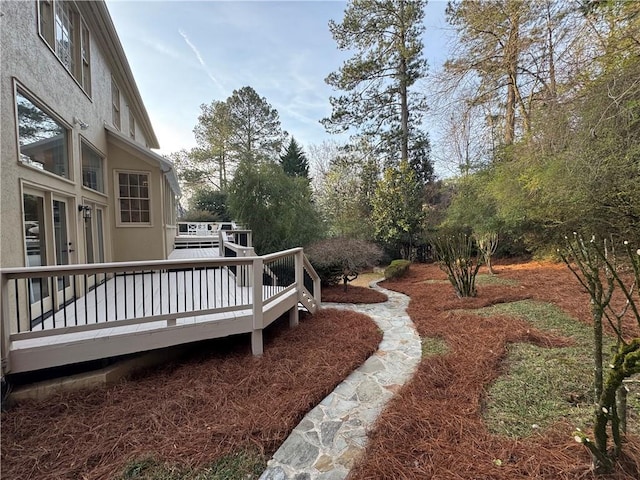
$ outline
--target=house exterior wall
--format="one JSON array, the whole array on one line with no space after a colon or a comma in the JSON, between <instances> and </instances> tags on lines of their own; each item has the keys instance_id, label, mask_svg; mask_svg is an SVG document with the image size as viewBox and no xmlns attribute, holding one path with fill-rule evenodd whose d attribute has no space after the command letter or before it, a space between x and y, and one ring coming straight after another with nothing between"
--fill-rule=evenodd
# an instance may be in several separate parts
<instances>
[{"instance_id":1,"label":"house exterior wall","mask_svg":"<svg viewBox=\"0 0 640 480\"><path fill-rule=\"evenodd\" d=\"M88 94L69 72L39 32L38 2L34 1L4 1L0 1L0 62L0 144L0 267L24 266L28 264L25 240L23 193L35 192L42 195L50 214L54 200L66 202L69 236L68 263L85 263L90 260L86 247L86 221L78 208L87 205L100 210L104 223L104 261L164 259L170 249L166 243L165 195L173 202L175 190L165 188L166 167L153 161L153 154L149 152L151 160L143 161L144 154L131 154L109 143L105 125L113 125L112 110L112 82L117 83L120 93L120 130L123 136L129 137L129 114L135 117L135 139L129 139L143 146L157 147L157 141L126 61L118 63L123 54L104 2L78 2L73 4L89 29L91 86ZM20 162L16 98L18 91L68 131L68 179ZM150 227L117 227L116 217L118 212L114 190L114 173L116 169L149 171L152 179L151 194L153 218ZM83 141L103 158L104 194L83 186L82 149ZM73 119L79 119L88 125L85 130ZM55 258L48 254L47 264L56 264ZM47 242L53 241L53 233L48 232Z\"/></svg>"},{"instance_id":2,"label":"house exterior wall","mask_svg":"<svg viewBox=\"0 0 640 480\"><path fill-rule=\"evenodd\" d=\"M113 200L113 209L115 213L111 219L111 228L114 233L113 244L113 261L159 260L167 258L164 245L165 239L164 232L162 192L165 177L159 169L125 151L126 150L111 145L110 150L112 160L110 166L114 171L109 195ZM126 171L148 173L150 182L151 225L124 225L118 222L117 208L115 204L117 197L117 187L115 177L119 171Z\"/></svg>"}]
</instances>

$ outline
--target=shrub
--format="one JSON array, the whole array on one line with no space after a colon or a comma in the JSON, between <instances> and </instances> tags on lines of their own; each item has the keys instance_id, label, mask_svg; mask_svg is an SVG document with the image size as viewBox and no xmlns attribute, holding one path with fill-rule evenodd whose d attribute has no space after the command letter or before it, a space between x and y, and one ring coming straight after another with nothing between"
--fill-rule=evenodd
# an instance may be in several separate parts
<instances>
[{"instance_id":1,"label":"shrub","mask_svg":"<svg viewBox=\"0 0 640 480\"><path fill-rule=\"evenodd\" d=\"M390 265L386 268L384 273L386 279L400 278L405 275L408 271L411 264L410 260L403 260L399 259L397 260L393 260Z\"/></svg>"},{"instance_id":2,"label":"shrub","mask_svg":"<svg viewBox=\"0 0 640 480\"><path fill-rule=\"evenodd\" d=\"M458 297L475 297L477 293L475 282L476 277L481 261L481 253L475 247L472 237L463 232L459 232L444 236L436 237L432 240L434 255L441 269L445 272Z\"/></svg>"},{"instance_id":3,"label":"shrub","mask_svg":"<svg viewBox=\"0 0 640 480\"><path fill-rule=\"evenodd\" d=\"M305 248L305 252L324 285L329 286L338 284L342 282L346 291L349 282L355 280L361 272L378 264L383 255L382 249L374 243L362 240L340 237L336 237L314 243Z\"/></svg>"}]
</instances>

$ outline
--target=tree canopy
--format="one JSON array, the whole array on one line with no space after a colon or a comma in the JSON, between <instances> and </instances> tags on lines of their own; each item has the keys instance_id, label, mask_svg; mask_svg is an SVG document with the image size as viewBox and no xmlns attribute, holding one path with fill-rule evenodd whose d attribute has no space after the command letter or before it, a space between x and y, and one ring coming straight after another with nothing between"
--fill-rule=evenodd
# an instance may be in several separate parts
<instances>
[{"instance_id":1,"label":"tree canopy","mask_svg":"<svg viewBox=\"0 0 640 480\"><path fill-rule=\"evenodd\" d=\"M330 21L329 28L339 49L353 51L354 55L336 72L331 73L325 80L328 84L346 93L330 99L333 114L322 122L329 132L346 131L353 127L358 129L358 135L373 138L378 153L383 154L389 162L397 164L400 159L408 159L412 139L415 135L426 108L426 100L423 90L416 88L417 82L426 75L427 65L423 55L422 33L424 29L424 0L350 0L341 23Z\"/></svg>"}]
</instances>

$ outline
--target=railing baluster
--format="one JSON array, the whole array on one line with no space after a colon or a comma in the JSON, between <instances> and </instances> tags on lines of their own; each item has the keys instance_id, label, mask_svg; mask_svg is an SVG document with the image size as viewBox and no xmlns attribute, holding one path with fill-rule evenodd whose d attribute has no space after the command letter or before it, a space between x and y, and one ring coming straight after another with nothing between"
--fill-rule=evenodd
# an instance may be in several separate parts
<instances>
[{"instance_id":1,"label":"railing baluster","mask_svg":"<svg viewBox=\"0 0 640 480\"><path fill-rule=\"evenodd\" d=\"M97 274L94 274L94 286L93 290L94 298L94 302L95 322L93 323L98 323L98 287ZM87 318L87 322L88 324L88 320Z\"/></svg>"},{"instance_id":2,"label":"railing baluster","mask_svg":"<svg viewBox=\"0 0 640 480\"><path fill-rule=\"evenodd\" d=\"M77 325L78 318L77 313L77 300L76 302L77 297L76 282L75 274L73 277L73 295L72 299L74 308L74 325L78 326ZM71 276L69 276L70 282L71 280Z\"/></svg>"},{"instance_id":3,"label":"railing baluster","mask_svg":"<svg viewBox=\"0 0 640 480\"><path fill-rule=\"evenodd\" d=\"M44 302L42 284L42 277L39 277L39 281L40 299L40 313L41 325L41 329L44 330ZM32 330L31 319L30 321L30 330ZM47 277L48 279L52 277Z\"/></svg>"},{"instance_id":4,"label":"railing baluster","mask_svg":"<svg viewBox=\"0 0 640 480\"><path fill-rule=\"evenodd\" d=\"M67 308L65 280L65 279L64 275L62 278L63 300L63 310L64 326L67 327ZM58 277L58 284L60 281L60 277ZM55 314L53 318L55 325ZM56 298L57 296L57 290L56 292Z\"/></svg>"},{"instance_id":5,"label":"railing baluster","mask_svg":"<svg viewBox=\"0 0 640 480\"><path fill-rule=\"evenodd\" d=\"M86 273L83 276L84 293L83 295L84 299L85 315L85 325L88 324L88 277ZM77 304L77 299L76 302Z\"/></svg>"},{"instance_id":6,"label":"railing baluster","mask_svg":"<svg viewBox=\"0 0 640 480\"><path fill-rule=\"evenodd\" d=\"M146 306L145 285L145 272L143 268L142 273L142 311L143 317L146 316Z\"/></svg>"},{"instance_id":7,"label":"railing baluster","mask_svg":"<svg viewBox=\"0 0 640 480\"><path fill-rule=\"evenodd\" d=\"M17 332L20 333L20 313L19 290L19 279L15 278L13 284L14 282L15 299L17 315ZM29 307L28 306L29 322L31 315L31 306L30 308L31 302L29 296L28 279L27 282L27 300ZM9 334L7 331L7 335Z\"/></svg>"},{"instance_id":8,"label":"railing baluster","mask_svg":"<svg viewBox=\"0 0 640 480\"><path fill-rule=\"evenodd\" d=\"M183 290L184 296L183 294L184 302L184 312L188 311L187 308L187 276L186 278L187 271L183 269Z\"/></svg>"},{"instance_id":9,"label":"railing baluster","mask_svg":"<svg viewBox=\"0 0 640 480\"><path fill-rule=\"evenodd\" d=\"M151 315L154 315L154 300L155 296L154 291L154 280L155 272L153 269L151 272L151 296L150 294L151 302Z\"/></svg>"},{"instance_id":10,"label":"railing baluster","mask_svg":"<svg viewBox=\"0 0 640 480\"><path fill-rule=\"evenodd\" d=\"M128 317L128 299L127 278L127 273L125 270L124 275L124 280L123 278L124 286L124 318L127 319Z\"/></svg>"},{"instance_id":11,"label":"railing baluster","mask_svg":"<svg viewBox=\"0 0 640 480\"><path fill-rule=\"evenodd\" d=\"M118 291L118 276L115 272L113 277L114 283L114 302L115 316L115 320L118 320L118 307L117 303Z\"/></svg>"},{"instance_id":12,"label":"railing baluster","mask_svg":"<svg viewBox=\"0 0 640 480\"><path fill-rule=\"evenodd\" d=\"M133 292L133 318L135 318L137 314L137 298L136 291L137 293L136 282L136 278L138 274L136 271L134 271L132 277L133 286L132 284Z\"/></svg>"},{"instance_id":13,"label":"railing baluster","mask_svg":"<svg viewBox=\"0 0 640 480\"><path fill-rule=\"evenodd\" d=\"M170 277L171 271L169 270L167 270L167 285L168 293L167 291L168 299L168 312L166 313L171 313L171 284Z\"/></svg>"}]
</instances>

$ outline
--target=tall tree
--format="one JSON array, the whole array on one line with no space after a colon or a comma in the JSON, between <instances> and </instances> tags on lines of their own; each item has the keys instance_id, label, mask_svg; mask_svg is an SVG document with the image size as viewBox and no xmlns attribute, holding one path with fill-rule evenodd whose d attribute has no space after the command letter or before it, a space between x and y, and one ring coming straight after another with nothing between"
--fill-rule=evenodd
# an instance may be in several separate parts
<instances>
[{"instance_id":1,"label":"tall tree","mask_svg":"<svg viewBox=\"0 0 640 480\"><path fill-rule=\"evenodd\" d=\"M502 120L502 144L511 146L520 135L531 133L531 114L535 104L553 104L559 92L560 82L564 83L564 90L570 90L577 71L584 68L583 57L578 54L586 48L580 37L584 32L585 24L584 19L570 2L559 2L551 0L528 2L517 0L498 0L482 2L471 0L457 0L449 2L447 9L448 20L458 31L458 42L450 59L445 64L445 68L454 84L467 86L472 83L475 91L466 99L469 105L488 105L487 119L498 115Z\"/></svg>"},{"instance_id":2,"label":"tall tree","mask_svg":"<svg viewBox=\"0 0 640 480\"><path fill-rule=\"evenodd\" d=\"M309 166L308 161L300 145L296 142L295 138L292 137L288 146L284 154L280 158L280 164L287 175L294 177L300 177L308 179L309 177Z\"/></svg>"},{"instance_id":3,"label":"tall tree","mask_svg":"<svg viewBox=\"0 0 640 480\"><path fill-rule=\"evenodd\" d=\"M232 161L230 147L230 141L232 133L232 125L229 108L226 102L220 101L214 101L209 105L201 104L201 113L198 118L198 123L193 130L198 147L190 153L195 165L199 166L201 172L217 172L217 182L212 182L219 190L226 191L227 181L227 174L231 167Z\"/></svg>"},{"instance_id":4,"label":"tall tree","mask_svg":"<svg viewBox=\"0 0 640 480\"><path fill-rule=\"evenodd\" d=\"M347 131L351 127L360 128L360 135L375 138L380 152L393 156L396 145L400 145L400 157L406 161L409 157L411 125L419 124L426 109L425 94L413 88L418 80L426 76L427 64L423 56L423 46L421 38L424 28L423 20L425 0L351 0L346 8L342 24L330 20L329 27L339 49L354 51L354 56L345 62L338 72L331 73L325 80L330 85L346 93L340 96L330 98L333 114L321 121L329 132Z\"/></svg>"},{"instance_id":5,"label":"tall tree","mask_svg":"<svg viewBox=\"0 0 640 480\"><path fill-rule=\"evenodd\" d=\"M277 110L268 103L265 97L260 97L253 88L246 86L238 90L234 90L231 96L226 100L232 128L229 144L230 149L237 160L261 161L277 159L282 147L284 137Z\"/></svg>"},{"instance_id":6,"label":"tall tree","mask_svg":"<svg viewBox=\"0 0 640 480\"><path fill-rule=\"evenodd\" d=\"M424 217L423 208L423 186L417 178L415 171L411 168L406 160L402 160L397 168L387 168L377 186L376 193L373 203L373 219L377 239L400 251L403 258L409 259L417 239L421 232Z\"/></svg>"}]
</instances>

